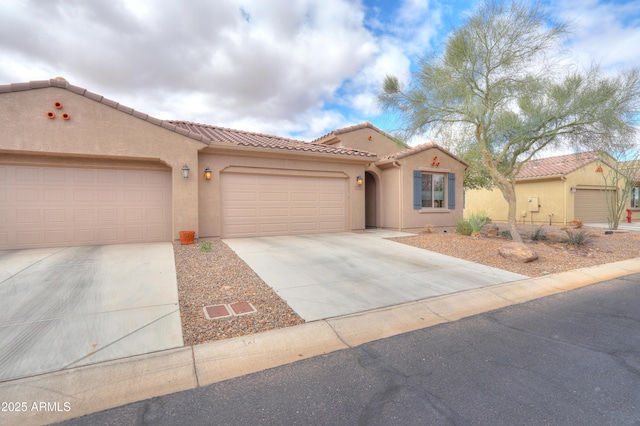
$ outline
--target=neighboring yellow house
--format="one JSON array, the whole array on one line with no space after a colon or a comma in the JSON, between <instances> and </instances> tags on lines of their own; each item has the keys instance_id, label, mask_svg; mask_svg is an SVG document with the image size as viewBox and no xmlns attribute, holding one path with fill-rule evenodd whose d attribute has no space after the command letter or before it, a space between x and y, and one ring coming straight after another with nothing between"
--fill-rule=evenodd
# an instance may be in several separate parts
<instances>
[{"instance_id":1,"label":"neighboring yellow house","mask_svg":"<svg viewBox=\"0 0 640 426\"><path fill-rule=\"evenodd\" d=\"M606 202L606 191L616 191L616 188L606 187L604 178L611 169L600 161L597 152L576 153L528 161L523 167L517 177L516 184L517 210L518 222L525 224L543 224L568 225L575 219L582 220L586 223L607 223L609 214ZM491 190L468 190L465 194L465 216L484 210L493 221L507 221L508 205L498 188ZM637 202L632 209L640 213L640 206ZM640 195L636 190L631 195ZM634 220L639 220L636 213ZM623 217L621 222L627 218Z\"/></svg>"}]
</instances>

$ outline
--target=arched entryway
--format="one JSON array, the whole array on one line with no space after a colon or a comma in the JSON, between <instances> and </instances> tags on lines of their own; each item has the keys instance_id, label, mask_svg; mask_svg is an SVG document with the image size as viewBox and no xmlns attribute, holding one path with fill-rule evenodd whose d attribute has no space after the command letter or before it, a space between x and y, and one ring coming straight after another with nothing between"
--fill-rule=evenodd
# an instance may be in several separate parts
<instances>
[{"instance_id":1,"label":"arched entryway","mask_svg":"<svg viewBox=\"0 0 640 426\"><path fill-rule=\"evenodd\" d=\"M377 187L375 178L373 174L369 172L365 172L365 224L367 228L373 228L377 227Z\"/></svg>"}]
</instances>

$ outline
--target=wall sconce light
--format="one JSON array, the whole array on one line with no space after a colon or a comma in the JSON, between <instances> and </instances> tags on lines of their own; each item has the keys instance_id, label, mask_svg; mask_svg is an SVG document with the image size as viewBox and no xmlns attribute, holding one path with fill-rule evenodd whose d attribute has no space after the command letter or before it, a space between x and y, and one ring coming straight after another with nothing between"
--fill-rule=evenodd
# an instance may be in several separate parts
<instances>
[{"instance_id":1,"label":"wall sconce light","mask_svg":"<svg viewBox=\"0 0 640 426\"><path fill-rule=\"evenodd\" d=\"M359 186L363 184L363 178L361 176L357 176L356 178L356 182Z\"/></svg>"},{"instance_id":2,"label":"wall sconce light","mask_svg":"<svg viewBox=\"0 0 640 426\"><path fill-rule=\"evenodd\" d=\"M183 178L188 179L190 170L190 169L186 164L181 168L182 176Z\"/></svg>"},{"instance_id":3,"label":"wall sconce light","mask_svg":"<svg viewBox=\"0 0 640 426\"><path fill-rule=\"evenodd\" d=\"M209 167L206 167L205 171L204 169L204 177L206 180L210 180L212 175L212 171Z\"/></svg>"},{"instance_id":4,"label":"wall sconce light","mask_svg":"<svg viewBox=\"0 0 640 426\"><path fill-rule=\"evenodd\" d=\"M576 193L577 189L575 186L572 186L570 189L572 193Z\"/></svg>"}]
</instances>

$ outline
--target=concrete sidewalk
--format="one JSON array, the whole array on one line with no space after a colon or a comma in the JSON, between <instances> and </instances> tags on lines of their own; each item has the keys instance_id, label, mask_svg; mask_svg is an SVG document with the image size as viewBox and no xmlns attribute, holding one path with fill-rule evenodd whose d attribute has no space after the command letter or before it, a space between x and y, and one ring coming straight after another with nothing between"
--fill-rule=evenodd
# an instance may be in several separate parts
<instances>
[{"instance_id":1,"label":"concrete sidewalk","mask_svg":"<svg viewBox=\"0 0 640 426\"><path fill-rule=\"evenodd\" d=\"M5 401L19 402L22 411L0 412L0 424L38 425L61 421L133 402L214 383L403 333L451 321L615 278L640 272L640 258L541 277L469 290L387 308L370 311L237 338L143 355L0 383L0 393Z\"/></svg>"}]
</instances>

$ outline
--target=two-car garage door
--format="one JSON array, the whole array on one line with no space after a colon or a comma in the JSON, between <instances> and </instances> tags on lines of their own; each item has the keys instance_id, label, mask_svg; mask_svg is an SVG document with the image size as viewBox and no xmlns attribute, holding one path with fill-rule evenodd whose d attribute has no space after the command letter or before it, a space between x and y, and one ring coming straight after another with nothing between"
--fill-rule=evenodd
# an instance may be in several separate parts
<instances>
[{"instance_id":1,"label":"two-car garage door","mask_svg":"<svg viewBox=\"0 0 640 426\"><path fill-rule=\"evenodd\" d=\"M21 166L16 165L0 165L0 249L68 246L163 241L171 241L171 172L158 170L129 170L86 168Z\"/></svg>"},{"instance_id":2,"label":"two-car garage door","mask_svg":"<svg viewBox=\"0 0 640 426\"><path fill-rule=\"evenodd\" d=\"M345 231L347 224L347 212L346 179L325 177L230 173L221 173L222 237L238 237L280 235Z\"/></svg>"}]
</instances>

